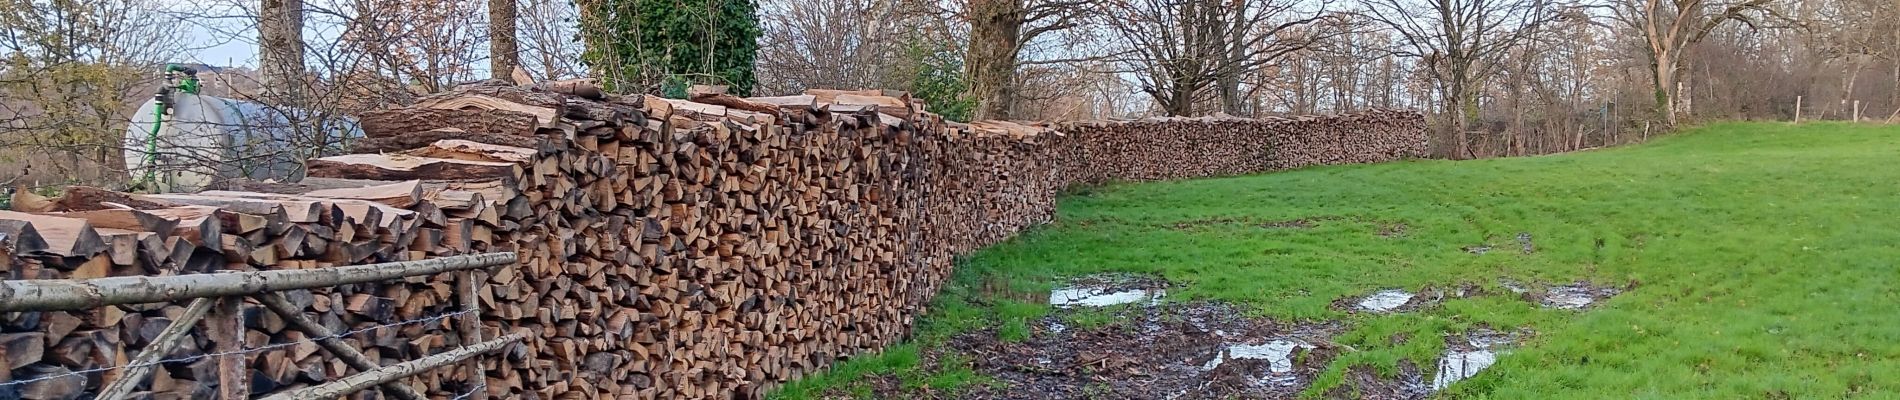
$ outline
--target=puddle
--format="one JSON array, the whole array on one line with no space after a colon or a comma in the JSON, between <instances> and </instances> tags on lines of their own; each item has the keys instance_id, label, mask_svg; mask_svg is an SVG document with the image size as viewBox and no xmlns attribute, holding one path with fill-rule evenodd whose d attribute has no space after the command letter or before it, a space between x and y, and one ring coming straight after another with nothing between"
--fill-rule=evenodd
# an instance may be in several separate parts
<instances>
[{"instance_id":1,"label":"puddle","mask_svg":"<svg viewBox=\"0 0 1900 400\"><path fill-rule=\"evenodd\" d=\"M1275 374L1285 374L1293 371L1292 356L1293 352L1303 348L1310 349L1314 347L1304 342L1289 340L1276 340L1263 345L1231 345L1200 368L1204 371L1212 370L1231 359L1249 359L1266 360L1269 364L1269 371Z\"/></svg>"},{"instance_id":2,"label":"puddle","mask_svg":"<svg viewBox=\"0 0 1900 400\"><path fill-rule=\"evenodd\" d=\"M1472 377L1496 363L1504 348L1516 342L1519 333L1504 333L1481 328L1465 334L1461 341L1449 342L1447 352L1438 363L1430 388L1433 391L1441 390L1460 380Z\"/></svg>"},{"instance_id":3,"label":"puddle","mask_svg":"<svg viewBox=\"0 0 1900 400\"><path fill-rule=\"evenodd\" d=\"M1522 253L1529 254L1535 252L1535 246L1532 240L1532 235L1527 232L1521 232L1516 235L1516 239L1522 249Z\"/></svg>"},{"instance_id":4,"label":"puddle","mask_svg":"<svg viewBox=\"0 0 1900 400\"><path fill-rule=\"evenodd\" d=\"M1125 304L1145 303L1151 306L1159 304L1166 294L1165 282L1150 276L1127 274L1099 274L1077 278L1071 281L1068 286L1056 288L1050 292L1048 303L1059 308L1082 307L1101 307Z\"/></svg>"},{"instance_id":5,"label":"puddle","mask_svg":"<svg viewBox=\"0 0 1900 400\"><path fill-rule=\"evenodd\" d=\"M1521 295L1529 292L1524 285L1516 281L1508 279L1501 279L1499 282L1500 285L1515 294Z\"/></svg>"},{"instance_id":6,"label":"puddle","mask_svg":"<svg viewBox=\"0 0 1900 400\"><path fill-rule=\"evenodd\" d=\"M1403 290L1391 289L1376 292L1360 301L1357 305L1360 309L1375 312L1386 312L1391 311L1403 306L1412 300L1415 296L1414 294Z\"/></svg>"},{"instance_id":7,"label":"puddle","mask_svg":"<svg viewBox=\"0 0 1900 400\"><path fill-rule=\"evenodd\" d=\"M1577 310L1587 308L1598 301L1619 294L1618 289L1594 287L1587 284L1579 283L1570 285L1549 287L1540 301L1541 304L1547 307L1570 310Z\"/></svg>"},{"instance_id":8,"label":"puddle","mask_svg":"<svg viewBox=\"0 0 1900 400\"><path fill-rule=\"evenodd\" d=\"M1165 289L1143 289L1119 291L1110 291L1097 288L1072 288L1052 290L1049 300L1049 304L1059 307L1083 306L1100 307L1141 302L1146 301L1151 304L1158 303L1165 295Z\"/></svg>"},{"instance_id":9,"label":"puddle","mask_svg":"<svg viewBox=\"0 0 1900 400\"><path fill-rule=\"evenodd\" d=\"M1488 245L1476 245L1474 246L1468 246L1461 249L1467 252L1476 255L1482 255L1487 253L1493 248Z\"/></svg>"},{"instance_id":10,"label":"puddle","mask_svg":"<svg viewBox=\"0 0 1900 400\"><path fill-rule=\"evenodd\" d=\"M1498 355L1489 349L1464 352L1450 352L1440 362L1431 387L1433 391L1441 390L1460 380L1474 376L1479 372L1495 364Z\"/></svg>"}]
</instances>

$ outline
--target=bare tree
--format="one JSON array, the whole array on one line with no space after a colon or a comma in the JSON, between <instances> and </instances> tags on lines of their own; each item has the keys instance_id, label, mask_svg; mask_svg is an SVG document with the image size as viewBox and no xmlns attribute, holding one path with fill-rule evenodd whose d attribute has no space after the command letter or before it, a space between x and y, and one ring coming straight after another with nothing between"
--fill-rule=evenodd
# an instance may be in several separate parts
<instances>
[{"instance_id":1,"label":"bare tree","mask_svg":"<svg viewBox=\"0 0 1900 400\"><path fill-rule=\"evenodd\" d=\"M1018 93L1016 72L1022 64L1023 48L1047 35L1080 26L1091 7L1096 5L1096 0L970 0L964 11L971 28L967 54L964 61L972 92L978 103L974 119L1008 119ZM1059 60L1044 60L1038 63L1051 63Z\"/></svg>"},{"instance_id":2,"label":"bare tree","mask_svg":"<svg viewBox=\"0 0 1900 400\"><path fill-rule=\"evenodd\" d=\"M787 94L810 88L849 88L892 87L889 80L903 54L904 39L915 37L910 30L929 23L919 18L923 13L907 9L897 0L813 0L767 2L763 4L761 45L757 60L760 93Z\"/></svg>"},{"instance_id":3,"label":"bare tree","mask_svg":"<svg viewBox=\"0 0 1900 400\"><path fill-rule=\"evenodd\" d=\"M1250 74L1292 52L1306 48L1325 36L1321 31L1296 29L1325 19L1324 11L1302 11L1297 9L1300 2L1289 0L1125 0L1110 2L1100 21L1128 47L1125 55L1118 58L1137 78L1145 91L1170 115L1192 115L1195 106L1206 94L1216 94L1222 110L1230 114L1244 115L1240 83L1244 75Z\"/></svg>"},{"instance_id":4,"label":"bare tree","mask_svg":"<svg viewBox=\"0 0 1900 400\"><path fill-rule=\"evenodd\" d=\"M523 8L524 14L517 20L525 46L521 47L520 62L531 76L546 80L580 77L586 74L585 66L580 62L583 49L579 40L578 10L573 2L565 0L527 0Z\"/></svg>"},{"instance_id":5,"label":"bare tree","mask_svg":"<svg viewBox=\"0 0 1900 400\"><path fill-rule=\"evenodd\" d=\"M1737 21L1752 26L1756 25L1754 14L1774 12L1767 7L1773 0L1712 1L1708 0L1618 0L1613 7L1615 19L1636 32L1644 41L1643 49L1650 65L1658 115L1669 125L1678 124L1679 102L1687 99L1679 88L1678 73L1685 65L1683 54L1686 48L1701 41L1717 27L1728 21Z\"/></svg>"},{"instance_id":6,"label":"bare tree","mask_svg":"<svg viewBox=\"0 0 1900 400\"><path fill-rule=\"evenodd\" d=\"M1558 17L1557 6L1550 0L1363 0L1367 15L1372 21L1385 26L1399 36L1400 40L1394 51L1397 55L1422 59L1423 69L1433 80L1441 100L1441 111L1448 123L1443 126L1451 131L1452 157L1471 157L1466 131L1477 112L1475 100L1484 80L1494 76L1502 66L1499 61L1505 53L1522 44L1543 24Z\"/></svg>"}]
</instances>

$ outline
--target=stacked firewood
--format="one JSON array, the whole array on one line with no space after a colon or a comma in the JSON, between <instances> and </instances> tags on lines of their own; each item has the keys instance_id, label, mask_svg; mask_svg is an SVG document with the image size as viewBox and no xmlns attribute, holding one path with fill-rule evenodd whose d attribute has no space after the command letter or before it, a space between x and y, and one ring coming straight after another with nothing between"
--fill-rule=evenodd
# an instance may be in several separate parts
<instances>
[{"instance_id":1,"label":"stacked firewood","mask_svg":"<svg viewBox=\"0 0 1900 400\"><path fill-rule=\"evenodd\" d=\"M1150 180L1233 175L1320 165L1378 162L1424 156L1426 141L1423 115L1413 111L1374 110L1350 115L1249 119L1226 117L1160 117L1129 121L1087 121L1064 124L1063 131L1084 138L1088 169L1078 171L1077 182L1099 182L1107 180Z\"/></svg>"},{"instance_id":2,"label":"stacked firewood","mask_svg":"<svg viewBox=\"0 0 1900 400\"><path fill-rule=\"evenodd\" d=\"M554 399L758 397L775 385L902 339L948 275L954 256L1007 238L1026 227L1050 221L1058 192L1073 184L1245 173L1300 165L1387 160L1414 154L1423 143L1422 119L1402 112L1280 120L1156 120L1052 126L1000 121L947 123L902 92L814 90L795 96L742 98L699 87L688 101L610 94L577 80L521 86L491 80L421 99L417 105L363 115L355 154L312 160L301 184L239 183L228 190L186 195L133 195L93 190L70 191L60 199L26 199L46 207L0 217L11 279L177 274L229 269L307 268L494 251L517 251L520 262L477 274L486 337L518 333L528 338L504 355L483 360L486 376L474 381L459 369L432 371L406 383L441 397L479 387L496 397ZM33 313L33 322L8 321L0 341L15 376L122 364L178 305L84 313ZM311 291L299 303L338 331L437 315L448 307L447 282L431 279ZM303 386L344 375L342 365L312 347L256 354L257 393ZM448 324L433 323L363 333L351 339L388 364L463 344ZM213 383L195 365L169 366L147 390L180 399ZM296 342L295 332L260 316L251 343ZM96 391L99 379L86 379L63 391Z\"/></svg>"},{"instance_id":3,"label":"stacked firewood","mask_svg":"<svg viewBox=\"0 0 1900 400\"><path fill-rule=\"evenodd\" d=\"M247 188L188 194L135 195L82 187L69 188L62 197L49 199L16 192L15 211L0 212L0 255L8 279L98 278L112 276L150 276L227 271L314 268L417 259L487 250L501 224L501 205L486 199L514 198L512 184L499 180L452 182L386 182L312 178L299 185L249 184ZM0 348L5 349L0 382L29 381L0 387L0 392L28 399L68 399L98 390L123 370L70 375L74 372L123 365L184 311L182 304L106 306L82 312L14 312L0 318ZM454 309L446 276L419 281L345 286L326 290L285 292L290 301L307 309L322 326L337 332L429 317ZM256 303L243 306L248 347L299 342L280 351L258 352L252 362L250 388L259 394L321 382L349 374L341 360L320 353L316 344ZM216 359L191 357L214 350L208 334L187 339L169 358L188 359L161 367L139 397L183 399L210 395L218 382ZM373 360L399 362L462 344L441 322L393 327L346 339ZM444 375L417 380L418 388L443 388Z\"/></svg>"},{"instance_id":4,"label":"stacked firewood","mask_svg":"<svg viewBox=\"0 0 1900 400\"><path fill-rule=\"evenodd\" d=\"M1292 169L1315 165L1325 165L1379 162L1426 156L1427 146L1424 116L1416 111L1406 110L1374 110L1355 114L1327 116L1308 116L1267 119L1276 125L1267 131L1266 170Z\"/></svg>"}]
</instances>

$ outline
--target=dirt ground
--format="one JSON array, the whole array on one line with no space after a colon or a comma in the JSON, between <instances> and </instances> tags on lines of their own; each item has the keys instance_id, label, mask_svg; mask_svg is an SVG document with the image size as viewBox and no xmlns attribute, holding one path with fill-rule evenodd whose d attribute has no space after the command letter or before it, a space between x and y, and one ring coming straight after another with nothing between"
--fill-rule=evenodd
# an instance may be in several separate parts
<instances>
[{"instance_id":1,"label":"dirt ground","mask_svg":"<svg viewBox=\"0 0 1900 400\"><path fill-rule=\"evenodd\" d=\"M874 398L911 399L1277 399L1298 398L1345 348L1328 340L1348 328L1341 323L1293 324L1248 316L1236 306L1210 302L1162 302L1145 298L1103 307L1089 305L1057 306L1054 312L1033 323L1028 338L1018 341L1003 340L995 327L957 334L943 347L925 350L924 366L954 359L993 381L950 393L903 389L897 376L866 376ZM1422 399L1432 392L1435 378L1443 379L1449 358L1430 366L1401 361L1396 376L1386 377L1363 365L1346 370L1344 383L1322 394L1329 399ZM1444 338L1449 355L1482 353L1495 362L1494 349L1505 349L1530 333L1483 329ZM1101 296L1135 292L1165 293L1166 281L1135 275L1081 277L1070 283ZM1427 288L1395 308L1381 312L1406 312L1434 306L1444 298L1484 295L1483 290L1470 284L1443 288ZM1578 292L1614 295L1615 289L1573 285L1548 287L1552 296ZM1516 293L1527 300L1558 308L1568 305L1538 296L1545 291ZM1348 312L1376 312L1354 308L1364 297L1338 299L1333 307ZM1077 326L1081 313L1100 313L1089 326ZM1256 354L1264 349L1290 350L1275 354ZM1465 377L1489 366L1488 362L1469 371Z\"/></svg>"}]
</instances>

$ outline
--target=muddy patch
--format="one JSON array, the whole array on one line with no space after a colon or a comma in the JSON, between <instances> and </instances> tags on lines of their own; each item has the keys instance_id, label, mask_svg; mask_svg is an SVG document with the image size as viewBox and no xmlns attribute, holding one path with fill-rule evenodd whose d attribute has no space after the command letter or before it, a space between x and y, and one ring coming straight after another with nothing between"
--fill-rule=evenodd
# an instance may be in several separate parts
<instances>
[{"instance_id":1,"label":"muddy patch","mask_svg":"<svg viewBox=\"0 0 1900 400\"><path fill-rule=\"evenodd\" d=\"M1508 279L1500 279L1499 285L1526 300L1535 302L1546 308L1570 310L1580 310L1587 309L1609 298L1622 293L1628 289L1609 286L1601 286L1581 281L1563 285L1531 285Z\"/></svg>"},{"instance_id":2,"label":"muddy patch","mask_svg":"<svg viewBox=\"0 0 1900 400\"><path fill-rule=\"evenodd\" d=\"M1579 310L1588 308L1604 300L1621 293L1621 290L1613 287L1596 286L1583 282L1578 282L1569 285L1553 286L1546 288L1539 300L1540 304L1546 307L1570 310Z\"/></svg>"},{"instance_id":3,"label":"muddy patch","mask_svg":"<svg viewBox=\"0 0 1900 400\"><path fill-rule=\"evenodd\" d=\"M1530 254L1535 252L1536 250L1532 235L1528 232L1521 232L1516 235L1516 240L1520 247L1523 254Z\"/></svg>"},{"instance_id":4,"label":"muddy patch","mask_svg":"<svg viewBox=\"0 0 1900 400\"><path fill-rule=\"evenodd\" d=\"M1464 298L1484 295L1485 291L1479 285L1468 283L1461 283L1447 287L1438 287L1428 286L1417 292L1413 292L1402 289L1382 289L1362 296L1346 297L1335 300L1332 304L1333 309L1350 313L1379 313L1384 314L1416 311L1432 307L1450 298Z\"/></svg>"},{"instance_id":5,"label":"muddy patch","mask_svg":"<svg viewBox=\"0 0 1900 400\"><path fill-rule=\"evenodd\" d=\"M1053 399L1112 398L1173 399L1288 398L1303 390L1338 352L1328 339L1341 328L1336 325L1295 325L1245 317L1243 310L1224 304L1199 302L1178 304L1146 305L1099 311L1111 314L1110 322L1089 328L1061 326L1062 315L1076 311L1059 311L1044 320L1047 328L1020 342L1002 341L992 329L954 336L951 347L968 357L978 373L995 378L1001 385L975 388L964 398L987 399Z\"/></svg>"},{"instance_id":6,"label":"muddy patch","mask_svg":"<svg viewBox=\"0 0 1900 400\"><path fill-rule=\"evenodd\" d=\"M1431 391L1424 380L1423 373L1416 364L1410 361L1400 361L1396 377L1384 377L1372 366L1358 365L1349 368L1345 374L1343 383L1325 392L1325 398L1338 399L1389 400L1421 399L1427 397Z\"/></svg>"},{"instance_id":7,"label":"muddy patch","mask_svg":"<svg viewBox=\"0 0 1900 400\"><path fill-rule=\"evenodd\" d=\"M1175 230L1188 230L1211 226L1225 225L1230 226L1248 226L1267 229L1305 229L1317 227L1320 221L1345 219L1342 217L1324 217L1300 218L1281 220L1266 220L1248 217L1235 217L1209 218L1177 222L1167 225Z\"/></svg>"},{"instance_id":8,"label":"muddy patch","mask_svg":"<svg viewBox=\"0 0 1900 400\"><path fill-rule=\"evenodd\" d=\"M1408 228L1406 224L1398 222L1392 223L1382 223L1377 233L1379 236L1387 238L1393 238L1405 236L1407 234Z\"/></svg>"},{"instance_id":9,"label":"muddy patch","mask_svg":"<svg viewBox=\"0 0 1900 400\"><path fill-rule=\"evenodd\" d=\"M1503 332L1486 328L1478 328L1464 333L1445 337L1446 351L1434 362L1432 370L1421 370L1418 365L1408 360L1399 362L1396 376L1383 376L1370 366L1360 365L1349 367L1341 385L1325 392L1326 397L1338 399L1427 399L1431 393L1446 389L1456 382L1476 376L1492 366L1516 344L1533 334L1526 330Z\"/></svg>"}]
</instances>

